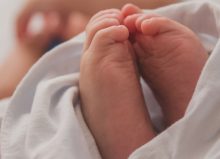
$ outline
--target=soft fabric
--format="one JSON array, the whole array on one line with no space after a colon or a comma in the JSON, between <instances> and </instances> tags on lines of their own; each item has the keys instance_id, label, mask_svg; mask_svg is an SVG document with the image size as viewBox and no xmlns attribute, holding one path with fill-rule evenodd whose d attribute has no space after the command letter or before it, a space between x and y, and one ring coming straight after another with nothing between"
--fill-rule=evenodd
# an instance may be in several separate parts
<instances>
[{"instance_id":1,"label":"soft fabric","mask_svg":"<svg viewBox=\"0 0 220 159\"><path fill-rule=\"evenodd\" d=\"M44 56L29 72L18 87L6 108L6 112L1 114L0 120L2 121L0 138L1 146L1 159L99 159L101 158L93 138L87 127L80 110L80 100L78 87L79 79L79 66L85 34L81 35L56 48ZM212 53L203 71L198 83L197 87L184 118L174 124L148 143L139 148L131 154L130 159L198 159L202 158L207 159L211 159L220 158L220 124L218 124L220 120L220 98L218 97L220 93L220 71L219 67L220 61L220 43L218 41L220 30L220 3L216 0L210 1L194 0L154 10L148 10L145 12L154 12L174 19L189 27L198 34L208 51ZM146 84L142 81L145 98L155 125L158 130L163 130L162 114L158 104Z\"/></svg>"}]
</instances>

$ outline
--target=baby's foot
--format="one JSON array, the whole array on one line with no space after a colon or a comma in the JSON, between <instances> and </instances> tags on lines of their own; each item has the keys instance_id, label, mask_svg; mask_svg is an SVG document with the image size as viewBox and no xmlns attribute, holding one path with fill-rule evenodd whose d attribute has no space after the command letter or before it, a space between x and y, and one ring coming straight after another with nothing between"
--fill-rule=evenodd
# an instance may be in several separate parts
<instances>
[{"instance_id":1,"label":"baby's foot","mask_svg":"<svg viewBox=\"0 0 220 159\"><path fill-rule=\"evenodd\" d=\"M150 85L156 97L161 105L165 115L166 121L168 125L172 124L183 116L192 96L199 77L208 57L207 52L201 44L199 40L193 32L184 26L167 18L156 15L133 14L127 17L124 22L133 33L136 27L136 33L135 37L136 43L134 43L135 51L138 57L141 73L146 82Z\"/></svg>"},{"instance_id":2,"label":"baby's foot","mask_svg":"<svg viewBox=\"0 0 220 159\"><path fill-rule=\"evenodd\" d=\"M81 62L80 79L80 90L82 105L82 110L86 121L90 129L96 140L98 146L103 158L107 158L122 159L127 158L129 154L137 148L153 138L154 134L145 105L134 61L133 51L128 40L129 33L126 27L121 25L122 18L119 10L112 9L112 10L101 11L92 18L87 27L87 38L84 49L84 54Z\"/></svg>"}]
</instances>

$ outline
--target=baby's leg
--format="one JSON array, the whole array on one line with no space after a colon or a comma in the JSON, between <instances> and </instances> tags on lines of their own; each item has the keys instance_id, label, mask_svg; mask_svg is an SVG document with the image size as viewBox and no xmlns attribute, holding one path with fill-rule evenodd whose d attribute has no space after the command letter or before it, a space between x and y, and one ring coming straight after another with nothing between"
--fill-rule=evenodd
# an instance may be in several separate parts
<instances>
[{"instance_id":1,"label":"baby's leg","mask_svg":"<svg viewBox=\"0 0 220 159\"><path fill-rule=\"evenodd\" d=\"M156 15L136 15L128 16L125 21L126 25L132 29L136 28L137 32L135 37L136 41L134 45L139 60L140 70L146 82L149 84L162 107L168 125L172 124L183 116L192 96L199 77L208 57L208 55L206 51L199 41L195 34L190 30L184 26L167 18Z\"/></svg>"},{"instance_id":2,"label":"baby's leg","mask_svg":"<svg viewBox=\"0 0 220 159\"><path fill-rule=\"evenodd\" d=\"M121 17L119 10L107 10L99 13L92 18L87 27L87 40L85 46L83 58L81 63L80 80L80 90L82 105L82 110L86 121L91 131L95 138L101 154L104 159L123 159L128 158L129 154L142 145L146 143L154 137L154 133L144 101L134 60L133 51L128 40L129 33L126 27L120 25Z\"/></svg>"}]
</instances>

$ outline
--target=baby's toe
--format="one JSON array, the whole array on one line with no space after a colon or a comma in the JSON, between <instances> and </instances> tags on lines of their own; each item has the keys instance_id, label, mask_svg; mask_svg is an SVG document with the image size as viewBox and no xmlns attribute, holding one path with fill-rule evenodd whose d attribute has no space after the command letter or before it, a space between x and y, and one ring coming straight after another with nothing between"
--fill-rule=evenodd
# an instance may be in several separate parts
<instances>
[{"instance_id":1,"label":"baby's toe","mask_svg":"<svg viewBox=\"0 0 220 159\"><path fill-rule=\"evenodd\" d=\"M114 10L108 10L106 11L101 11L97 17L95 14L95 18L93 17L90 21L86 28L87 37L84 48L87 49L90 45L96 33L101 30L112 26L117 26L121 24L122 22L122 18L121 14Z\"/></svg>"},{"instance_id":2,"label":"baby's toe","mask_svg":"<svg viewBox=\"0 0 220 159\"><path fill-rule=\"evenodd\" d=\"M141 14L133 14L128 16L124 19L123 23L129 30L130 33L135 33L137 30L135 23L139 16L141 16Z\"/></svg>"},{"instance_id":3,"label":"baby's toe","mask_svg":"<svg viewBox=\"0 0 220 159\"><path fill-rule=\"evenodd\" d=\"M101 21L97 22L97 23L90 26L87 26L86 30L87 34L87 38L85 44L84 49L88 49L88 48L90 45L96 33L101 30L105 28L107 28L113 26L117 26L121 24L118 22L119 21L113 18L110 19L104 19Z\"/></svg>"},{"instance_id":4,"label":"baby's toe","mask_svg":"<svg viewBox=\"0 0 220 159\"><path fill-rule=\"evenodd\" d=\"M92 48L90 49L94 49L101 48L106 49L112 47L112 44L120 43L126 41L128 39L129 33L128 29L124 26L123 25L119 25L117 26L112 26L101 30L96 33L90 47Z\"/></svg>"},{"instance_id":5,"label":"baby's toe","mask_svg":"<svg viewBox=\"0 0 220 159\"><path fill-rule=\"evenodd\" d=\"M188 29L182 25L172 20L165 17L162 17L158 15L144 15L143 17L139 17L136 22L136 26L139 31L140 31L145 35L150 36L154 36L160 34L177 31L182 31L184 32L190 29Z\"/></svg>"},{"instance_id":6,"label":"baby's toe","mask_svg":"<svg viewBox=\"0 0 220 159\"><path fill-rule=\"evenodd\" d=\"M135 13L137 14L133 14L126 16L123 22L125 26L127 26L130 32L133 33L138 32L136 31L141 32L142 32L141 27L142 22L147 19L149 19L153 17L157 17L159 15L151 14L146 14L148 15L141 13Z\"/></svg>"},{"instance_id":7,"label":"baby's toe","mask_svg":"<svg viewBox=\"0 0 220 159\"><path fill-rule=\"evenodd\" d=\"M93 22L94 21L100 17L111 14L121 14L121 11L118 9L107 9L109 10L104 10L100 11L91 18L89 22Z\"/></svg>"}]
</instances>

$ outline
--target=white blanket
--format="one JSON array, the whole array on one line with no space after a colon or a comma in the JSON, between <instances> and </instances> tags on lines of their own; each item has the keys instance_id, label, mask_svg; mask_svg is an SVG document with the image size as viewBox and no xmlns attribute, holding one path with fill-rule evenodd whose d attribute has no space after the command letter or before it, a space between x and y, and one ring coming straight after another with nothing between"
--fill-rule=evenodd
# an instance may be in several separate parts
<instances>
[{"instance_id":1,"label":"white blanket","mask_svg":"<svg viewBox=\"0 0 220 159\"><path fill-rule=\"evenodd\" d=\"M94 140L85 124L81 114L78 88L79 66L82 49L82 44L84 40L84 33L82 35L62 45L48 53L31 69L19 86L7 107L6 113L0 113L1 129L0 137L1 141L1 159L101 159ZM198 83L197 87L184 118L174 124L150 142L144 145L131 154L130 159L214 159L220 158L220 105L220 98L218 97L220 93L220 43L218 41L220 30L220 2L212 0L207 2L200 0L195 0L166 7L152 11L167 16L180 22L189 27L198 34L208 50L213 51L203 71ZM151 111L151 116L158 128L162 128L161 121L161 113L157 103L153 97L148 87L142 82L143 89L145 93L145 99ZM148 10L147 12L153 12Z\"/></svg>"}]
</instances>

